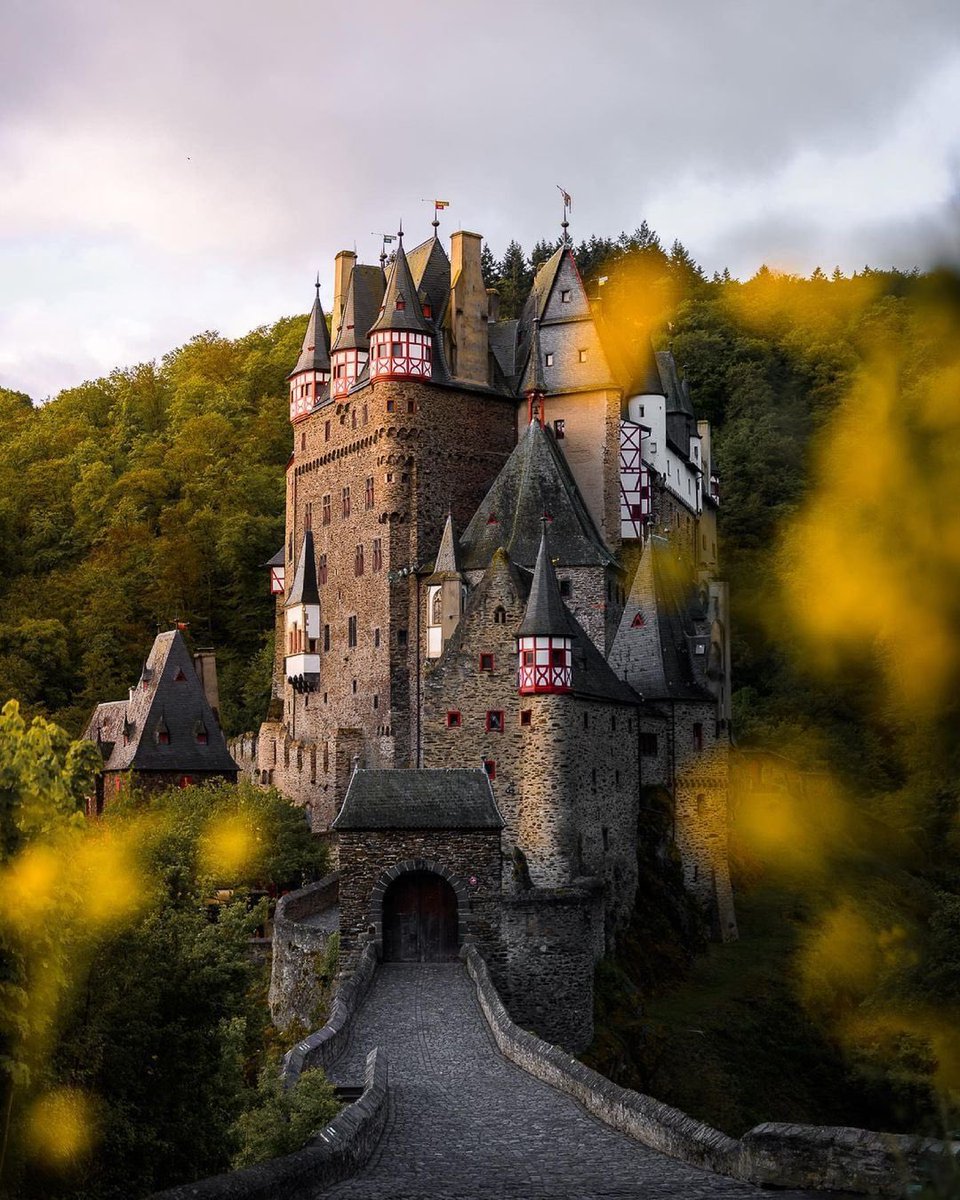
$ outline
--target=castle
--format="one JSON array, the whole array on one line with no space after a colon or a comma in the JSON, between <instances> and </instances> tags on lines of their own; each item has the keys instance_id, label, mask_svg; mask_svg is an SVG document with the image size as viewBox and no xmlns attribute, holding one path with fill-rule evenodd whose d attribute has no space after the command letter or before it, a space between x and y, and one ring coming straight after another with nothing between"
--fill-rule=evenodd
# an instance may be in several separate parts
<instances>
[{"instance_id":1,"label":"castle","mask_svg":"<svg viewBox=\"0 0 960 1200\"><path fill-rule=\"evenodd\" d=\"M572 1047L590 1040L593 963L613 947L632 911L646 796L667 794L686 886L708 910L718 939L737 936L726 851L730 670L726 586L715 577L718 497L709 426L698 419L671 352L613 344L599 300L589 300L567 241L538 270L519 319L499 320L497 293L483 284L480 235L459 230L448 255L437 235L372 267L347 250L336 255L330 337L317 290L300 356L288 378L293 447L286 471L286 543L269 565L278 608L272 712L258 733L232 746L244 770L303 805L316 832L331 835L339 860L341 953L347 970L372 938L389 958L443 958L469 937L480 948L516 1020Z\"/></svg>"}]
</instances>

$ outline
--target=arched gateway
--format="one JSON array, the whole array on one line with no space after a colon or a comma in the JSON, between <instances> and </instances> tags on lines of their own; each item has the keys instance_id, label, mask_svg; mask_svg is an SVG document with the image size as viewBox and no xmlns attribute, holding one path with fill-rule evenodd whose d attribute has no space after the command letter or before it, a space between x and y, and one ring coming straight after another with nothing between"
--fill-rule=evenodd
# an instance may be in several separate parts
<instances>
[{"instance_id":1,"label":"arched gateway","mask_svg":"<svg viewBox=\"0 0 960 1200\"><path fill-rule=\"evenodd\" d=\"M459 948L458 925L458 899L453 887L439 874L424 869L403 874L392 882L384 894L382 906L382 941L384 961L417 962L442 962L456 959Z\"/></svg>"}]
</instances>

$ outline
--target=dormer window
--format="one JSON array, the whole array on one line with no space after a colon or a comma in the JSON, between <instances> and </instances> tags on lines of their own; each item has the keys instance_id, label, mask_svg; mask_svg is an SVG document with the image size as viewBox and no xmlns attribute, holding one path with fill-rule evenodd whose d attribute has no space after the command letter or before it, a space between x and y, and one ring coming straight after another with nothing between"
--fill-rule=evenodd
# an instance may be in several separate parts
<instances>
[{"instance_id":1,"label":"dormer window","mask_svg":"<svg viewBox=\"0 0 960 1200\"><path fill-rule=\"evenodd\" d=\"M391 344L391 356L394 358L400 358L403 354L403 347L401 341L393 341Z\"/></svg>"},{"instance_id":2,"label":"dormer window","mask_svg":"<svg viewBox=\"0 0 960 1200\"><path fill-rule=\"evenodd\" d=\"M182 669L178 669L174 679L175 682L186 682L186 676Z\"/></svg>"},{"instance_id":3,"label":"dormer window","mask_svg":"<svg viewBox=\"0 0 960 1200\"><path fill-rule=\"evenodd\" d=\"M424 318L428 319L432 319L432 306L428 303L423 303L422 310Z\"/></svg>"},{"instance_id":4,"label":"dormer window","mask_svg":"<svg viewBox=\"0 0 960 1200\"><path fill-rule=\"evenodd\" d=\"M405 310L406 306L405 298L402 293L398 292L396 302L396 310L401 311Z\"/></svg>"}]
</instances>

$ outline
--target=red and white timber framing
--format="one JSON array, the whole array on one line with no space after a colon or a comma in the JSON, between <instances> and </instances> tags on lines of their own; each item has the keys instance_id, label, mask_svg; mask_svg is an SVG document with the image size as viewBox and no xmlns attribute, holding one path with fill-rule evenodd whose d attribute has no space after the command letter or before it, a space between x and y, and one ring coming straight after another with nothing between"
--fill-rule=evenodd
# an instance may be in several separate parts
<instances>
[{"instance_id":1,"label":"red and white timber framing","mask_svg":"<svg viewBox=\"0 0 960 1200\"><path fill-rule=\"evenodd\" d=\"M649 470L641 457L642 439L648 431L644 426L632 422L620 421L619 469L620 479L620 518L622 539L642 539L644 526L650 519L651 509Z\"/></svg>"},{"instance_id":2,"label":"red and white timber framing","mask_svg":"<svg viewBox=\"0 0 960 1200\"><path fill-rule=\"evenodd\" d=\"M336 351L331 355L332 373L332 396L339 397L345 395L349 389L355 383L365 364L368 356L366 350L348 349Z\"/></svg>"},{"instance_id":3,"label":"red and white timber framing","mask_svg":"<svg viewBox=\"0 0 960 1200\"><path fill-rule=\"evenodd\" d=\"M324 372L302 371L290 379L289 386L290 410L290 420L294 423L304 418L316 405L322 391L328 380L328 375Z\"/></svg>"},{"instance_id":4,"label":"red and white timber framing","mask_svg":"<svg viewBox=\"0 0 960 1200\"><path fill-rule=\"evenodd\" d=\"M283 595L285 588L285 569L283 565L271 567L270 574L270 591L271 595Z\"/></svg>"},{"instance_id":5,"label":"red and white timber framing","mask_svg":"<svg viewBox=\"0 0 960 1200\"><path fill-rule=\"evenodd\" d=\"M397 377L409 377L430 380L432 373L432 340L428 334L412 331L398 331L386 330L373 333L370 339L370 379Z\"/></svg>"},{"instance_id":6,"label":"red and white timber framing","mask_svg":"<svg viewBox=\"0 0 960 1200\"><path fill-rule=\"evenodd\" d=\"M570 692L572 684L572 644L570 638L537 636L518 638L519 660L519 694Z\"/></svg>"}]
</instances>

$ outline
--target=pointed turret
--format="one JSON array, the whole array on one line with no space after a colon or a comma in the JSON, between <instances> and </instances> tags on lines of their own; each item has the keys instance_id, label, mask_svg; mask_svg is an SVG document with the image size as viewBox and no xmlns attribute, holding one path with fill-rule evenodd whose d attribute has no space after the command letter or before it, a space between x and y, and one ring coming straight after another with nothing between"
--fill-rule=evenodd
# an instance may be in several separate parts
<instances>
[{"instance_id":1,"label":"pointed turret","mask_svg":"<svg viewBox=\"0 0 960 1200\"><path fill-rule=\"evenodd\" d=\"M329 335L319 295L320 287L319 276L316 283L316 294L297 363L289 375L290 418L293 423L307 415L321 399L324 388L329 384L331 371Z\"/></svg>"},{"instance_id":2,"label":"pointed turret","mask_svg":"<svg viewBox=\"0 0 960 1200\"><path fill-rule=\"evenodd\" d=\"M424 316L422 305L403 246L401 229L398 249L387 279L382 305L378 316L370 329L370 376L372 380L380 378L412 378L427 379L431 378L432 334L430 325Z\"/></svg>"},{"instance_id":3,"label":"pointed turret","mask_svg":"<svg viewBox=\"0 0 960 1200\"><path fill-rule=\"evenodd\" d=\"M521 382L521 394L526 397L528 404L528 421L532 424L535 420L540 426L544 427L544 409L547 390L543 365L543 356L541 344L539 318L535 317L533 321L530 350Z\"/></svg>"},{"instance_id":4,"label":"pointed turret","mask_svg":"<svg viewBox=\"0 0 960 1200\"><path fill-rule=\"evenodd\" d=\"M549 553L546 520L545 521L525 615L518 631L519 669L519 690L521 694L570 691L572 682L572 640L575 630L560 594L559 585Z\"/></svg>"},{"instance_id":5,"label":"pointed turret","mask_svg":"<svg viewBox=\"0 0 960 1200\"><path fill-rule=\"evenodd\" d=\"M331 348L332 394L336 398L345 395L360 375L368 359L369 342L367 332L381 305L384 291L384 275L380 266L354 265L351 270L344 297L335 339Z\"/></svg>"},{"instance_id":6,"label":"pointed turret","mask_svg":"<svg viewBox=\"0 0 960 1200\"><path fill-rule=\"evenodd\" d=\"M426 602L427 606L427 658L439 658L447 641L456 628L463 610L464 585L460 567L458 546L452 516L448 513L433 573L427 580Z\"/></svg>"},{"instance_id":7,"label":"pointed turret","mask_svg":"<svg viewBox=\"0 0 960 1200\"><path fill-rule=\"evenodd\" d=\"M312 531L306 530L292 585L285 604L285 630L286 634L285 671L287 679L297 691L313 691L319 681L320 665L318 642L320 627L320 605Z\"/></svg>"}]
</instances>

